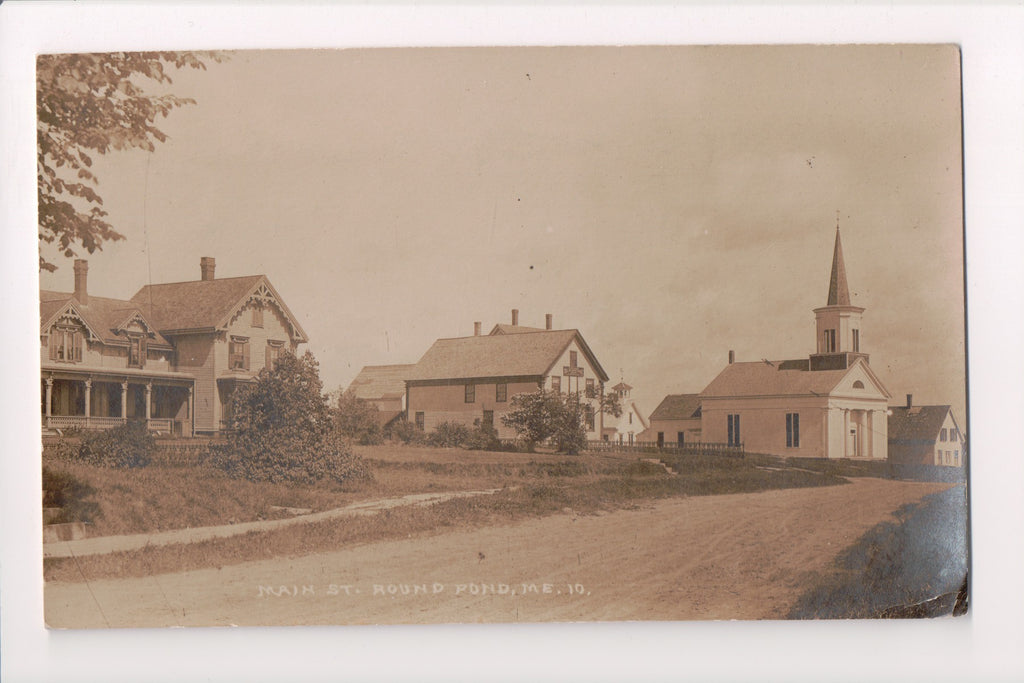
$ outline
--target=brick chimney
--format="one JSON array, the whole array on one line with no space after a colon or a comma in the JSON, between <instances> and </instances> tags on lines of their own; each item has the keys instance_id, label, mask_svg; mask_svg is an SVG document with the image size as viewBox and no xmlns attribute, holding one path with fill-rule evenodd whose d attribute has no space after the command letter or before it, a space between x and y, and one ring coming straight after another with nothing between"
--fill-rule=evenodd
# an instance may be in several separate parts
<instances>
[{"instance_id":1,"label":"brick chimney","mask_svg":"<svg viewBox=\"0 0 1024 683\"><path fill-rule=\"evenodd\" d=\"M518 326L519 322L518 323L519 317L519 309L512 309L512 326Z\"/></svg>"},{"instance_id":2,"label":"brick chimney","mask_svg":"<svg viewBox=\"0 0 1024 683\"><path fill-rule=\"evenodd\" d=\"M482 332L482 322L477 321L479 322L474 322L474 336L481 336Z\"/></svg>"},{"instance_id":3,"label":"brick chimney","mask_svg":"<svg viewBox=\"0 0 1024 683\"><path fill-rule=\"evenodd\" d=\"M731 366L735 361L735 354L734 350L729 350L728 355L728 362Z\"/></svg>"},{"instance_id":4,"label":"brick chimney","mask_svg":"<svg viewBox=\"0 0 1024 683\"><path fill-rule=\"evenodd\" d=\"M88 305L87 277L88 273L88 262L83 259L76 259L74 262L74 296L82 305Z\"/></svg>"},{"instance_id":5,"label":"brick chimney","mask_svg":"<svg viewBox=\"0 0 1024 683\"><path fill-rule=\"evenodd\" d=\"M913 394L906 394L906 408L908 409L912 408L913 404Z\"/></svg>"},{"instance_id":6,"label":"brick chimney","mask_svg":"<svg viewBox=\"0 0 1024 683\"><path fill-rule=\"evenodd\" d=\"M200 265L201 269L201 279L204 281L212 281L215 277L215 258L211 257L201 257Z\"/></svg>"},{"instance_id":7,"label":"brick chimney","mask_svg":"<svg viewBox=\"0 0 1024 683\"><path fill-rule=\"evenodd\" d=\"M545 317L545 330L553 330L553 316L551 313L547 313Z\"/></svg>"}]
</instances>

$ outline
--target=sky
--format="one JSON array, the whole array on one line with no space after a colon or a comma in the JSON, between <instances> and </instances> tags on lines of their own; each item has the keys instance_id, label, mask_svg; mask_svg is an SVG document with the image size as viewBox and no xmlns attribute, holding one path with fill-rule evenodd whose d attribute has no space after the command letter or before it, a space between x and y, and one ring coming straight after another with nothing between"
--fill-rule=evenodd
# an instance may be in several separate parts
<instances>
[{"instance_id":1,"label":"sky","mask_svg":"<svg viewBox=\"0 0 1024 683\"><path fill-rule=\"evenodd\" d=\"M151 151L116 152L98 159L95 168L109 221L127 238L89 256L90 293L127 299L144 284L198 279L200 256L216 257L218 278L264 272L302 323L328 389L346 386L364 365L416 362L436 338L471 335L476 320L488 329L519 308L521 324L543 327L545 313L553 314L556 328L579 328L612 380L629 382L642 411L648 414L667 393L698 393L723 369L730 349L740 361L805 357L815 349L813 308L825 305L836 226L840 225L852 303L865 308L861 345L898 406L910 392L918 403L951 404L962 424L965 404L962 186L959 51L951 45L770 47L414 48L232 52L203 71L179 71L167 91L197 100L160 122L169 139ZM71 263L65 260L55 274L40 273L41 287L66 291L73 287Z\"/></svg>"}]
</instances>

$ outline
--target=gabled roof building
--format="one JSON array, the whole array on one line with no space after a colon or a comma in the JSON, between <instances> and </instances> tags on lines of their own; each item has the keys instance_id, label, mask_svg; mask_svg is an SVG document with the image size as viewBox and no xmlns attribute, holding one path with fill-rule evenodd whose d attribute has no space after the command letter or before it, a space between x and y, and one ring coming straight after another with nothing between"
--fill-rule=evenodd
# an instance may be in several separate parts
<instances>
[{"instance_id":1,"label":"gabled roof building","mask_svg":"<svg viewBox=\"0 0 1024 683\"><path fill-rule=\"evenodd\" d=\"M887 413L890 394L870 367L868 355L861 350L861 325L864 308L851 305L839 229L837 225L827 304L814 310L816 321L816 351L807 358L777 361L734 362L730 352L730 362L700 394L702 440L743 446L747 451L800 457L883 459L887 457Z\"/></svg>"},{"instance_id":2,"label":"gabled roof building","mask_svg":"<svg viewBox=\"0 0 1024 683\"><path fill-rule=\"evenodd\" d=\"M588 438L596 440L601 437L602 421L600 398L608 376L577 329L554 330L550 314L543 329L518 326L518 311L513 311L512 325L496 325L488 335L481 335L481 323L476 323L474 336L436 340L406 377L406 402L408 417L428 432L444 422L457 422L471 427L477 424L494 426L501 438L515 437L514 432L503 425L499 417L509 411L513 395L545 389L566 393L577 393L584 405Z\"/></svg>"},{"instance_id":3,"label":"gabled roof building","mask_svg":"<svg viewBox=\"0 0 1024 683\"><path fill-rule=\"evenodd\" d=\"M912 395L908 394L905 406L890 407L888 422L888 447L890 460L896 463L959 467L965 464L965 438L955 418L949 405L914 405Z\"/></svg>"},{"instance_id":4,"label":"gabled roof building","mask_svg":"<svg viewBox=\"0 0 1024 683\"><path fill-rule=\"evenodd\" d=\"M308 339L298 322L264 274L215 280L215 259L203 257L200 280L143 286L129 301L88 295L88 263L76 259L74 292L40 291L42 399L43 430L106 428L133 419L145 419L153 431L184 435L219 432L228 416L231 395L238 385L249 381L284 350L293 351Z\"/></svg>"}]
</instances>

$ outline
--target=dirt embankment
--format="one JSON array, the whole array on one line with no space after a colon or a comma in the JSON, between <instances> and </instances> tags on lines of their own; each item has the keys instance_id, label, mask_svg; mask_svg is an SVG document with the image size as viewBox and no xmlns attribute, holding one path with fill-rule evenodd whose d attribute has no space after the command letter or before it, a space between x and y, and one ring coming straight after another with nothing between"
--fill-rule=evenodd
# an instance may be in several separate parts
<instances>
[{"instance_id":1,"label":"dirt embankment","mask_svg":"<svg viewBox=\"0 0 1024 683\"><path fill-rule=\"evenodd\" d=\"M815 576L826 570L838 553L901 506L951 486L946 484L860 479L849 485L667 500L630 510L595 516L560 515L504 526L364 545L341 551L249 563L220 569L85 583L52 582L46 585L46 622L53 627L330 624L730 619L782 618Z\"/></svg>"}]
</instances>

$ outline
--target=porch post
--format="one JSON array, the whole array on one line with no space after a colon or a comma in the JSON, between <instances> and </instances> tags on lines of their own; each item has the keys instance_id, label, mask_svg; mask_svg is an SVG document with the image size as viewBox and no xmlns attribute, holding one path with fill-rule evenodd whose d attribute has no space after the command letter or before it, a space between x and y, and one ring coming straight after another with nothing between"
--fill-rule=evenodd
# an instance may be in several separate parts
<instances>
[{"instance_id":1,"label":"porch post","mask_svg":"<svg viewBox=\"0 0 1024 683\"><path fill-rule=\"evenodd\" d=\"M91 415L91 395L92 381L90 377L89 379L84 380L85 394L85 421L87 427L90 421L89 419Z\"/></svg>"},{"instance_id":2,"label":"porch post","mask_svg":"<svg viewBox=\"0 0 1024 683\"><path fill-rule=\"evenodd\" d=\"M146 414L147 426L151 417L152 387L152 382L148 382L145 386L146 410Z\"/></svg>"},{"instance_id":3,"label":"porch post","mask_svg":"<svg viewBox=\"0 0 1024 683\"><path fill-rule=\"evenodd\" d=\"M48 421L52 414L52 400L53 378L49 377L45 380L46 384L45 394L46 398L46 412L45 414Z\"/></svg>"},{"instance_id":4,"label":"porch post","mask_svg":"<svg viewBox=\"0 0 1024 683\"><path fill-rule=\"evenodd\" d=\"M188 412L190 428L190 436L194 437L195 435L194 401L194 388L191 384L188 388Z\"/></svg>"},{"instance_id":5,"label":"porch post","mask_svg":"<svg viewBox=\"0 0 1024 683\"><path fill-rule=\"evenodd\" d=\"M122 421L127 422L127 400L128 384L127 379L121 383L121 417Z\"/></svg>"}]
</instances>

